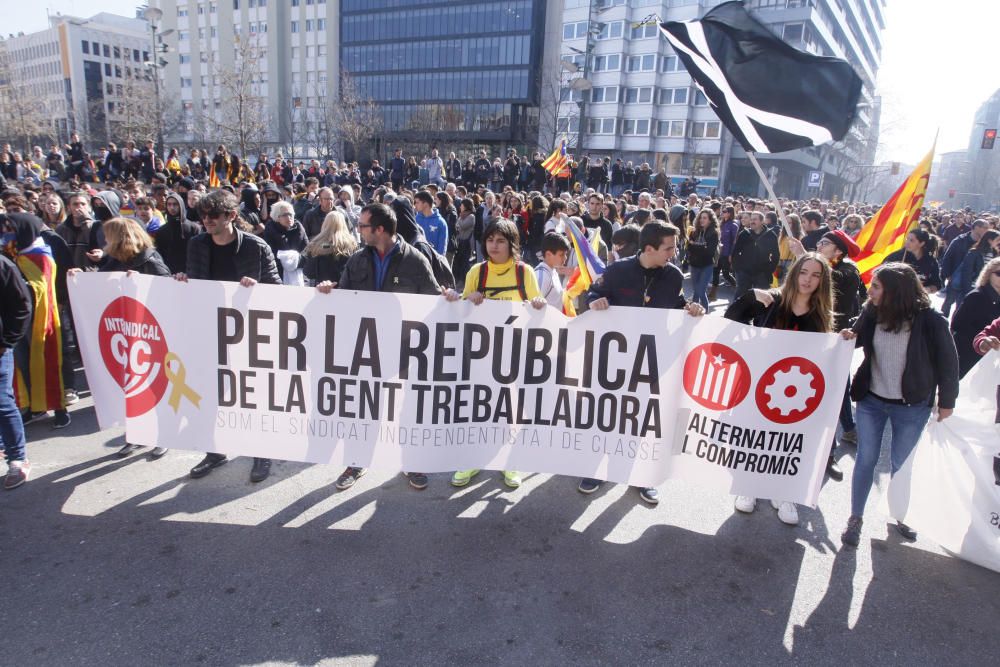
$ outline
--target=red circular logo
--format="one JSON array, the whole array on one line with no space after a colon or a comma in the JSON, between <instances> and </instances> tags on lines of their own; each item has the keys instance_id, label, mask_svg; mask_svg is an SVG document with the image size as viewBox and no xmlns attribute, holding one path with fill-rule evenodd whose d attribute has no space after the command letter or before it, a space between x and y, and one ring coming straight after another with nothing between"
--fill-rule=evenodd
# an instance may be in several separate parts
<instances>
[{"instance_id":1,"label":"red circular logo","mask_svg":"<svg viewBox=\"0 0 1000 667\"><path fill-rule=\"evenodd\" d=\"M684 367L683 382L686 393L696 402L706 408L713 410L729 410L742 402L749 392L751 381L750 371L746 362L735 350L718 343L710 343L697 346L687 356Z\"/></svg>"},{"instance_id":2,"label":"red circular logo","mask_svg":"<svg viewBox=\"0 0 1000 667\"><path fill-rule=\"evenodd\" d=\"M800 357L790 357L773 364L761 377L755 390L755 399L760 412L770 421L781 424L789 424L803 420L813 413L821 403L825 390L825 381L821 370L810 360Z\"/></svg>"},{"instance_id":3,"label":"red circular logo","mask_svg":"<svg viewBox=\"0 0 1000 667\"><path fill-rule=\"evenodd\" d=\"M165 372L165 359L168 349L161 327L150 311L141 303L129 297L119 297L110 303L102 314L99 326L99 345L107 370L123 389L126 397L126 417L136 417L149 411L161 400L166 390L168 379Z\"/></svg>"}]
</instances>

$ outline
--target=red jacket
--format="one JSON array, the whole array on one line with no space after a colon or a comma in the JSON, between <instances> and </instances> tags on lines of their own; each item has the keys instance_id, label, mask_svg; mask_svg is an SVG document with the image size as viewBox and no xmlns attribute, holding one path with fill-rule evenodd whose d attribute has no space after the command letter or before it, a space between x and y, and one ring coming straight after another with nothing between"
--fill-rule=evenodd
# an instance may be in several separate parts
<instances>
[{"instance_id":1,"label":"red jacket","mask_svg":"<svg viewBox=\"0 0 1000 667\"><path fill-rule=\"evenodd\" d=\"M985 338L990 336L1000 338L1000 318L997 318L985 328L974 338L973 347L978 354L983 355L983 353L980 348L980 344Z\"/></svg>"}]
</instances>

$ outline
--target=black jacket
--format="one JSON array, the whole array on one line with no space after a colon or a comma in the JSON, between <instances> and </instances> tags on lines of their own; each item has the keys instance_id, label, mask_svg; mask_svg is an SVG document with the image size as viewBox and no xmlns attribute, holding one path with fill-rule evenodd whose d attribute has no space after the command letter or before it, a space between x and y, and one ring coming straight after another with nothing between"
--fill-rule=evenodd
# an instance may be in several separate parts
<instances>
[{"instance_id":1,"label":"black jacket","mask_svg":"<svg viewBox=\"0 0 1000 667\"><path fill-rule=\"evenodd\" d=\"M386 292L436 295L440 294L440 289L427 258L418 250L399 237L400 249L391 256L381 291ZM340 277L338 288L363 291L376 291L374 260L375 248L367 246L349 258Z\"/></svg>"},{"instance_id":2,"label":"black jacket","mask_svg":"<svg viewBox=\"0 0 1000 667\"><path fill-rule=\"evenodd\" d=\"M29 289L16 265L5 256L0 255L0 349L11 349L29 330L31 318L31 297Z\"/></svg>"},{"instance_id":3,"label":"black jacket","mask_svg":"<svg viewBox=\"0 0 1000 667\"><path fill-rule=\"evenodd\" d=\"M963 378L981 358L973 347L973 341L977 334L994 320L1000 317L1000 295L991 285L984 285L968 293L962 304L955 312L950 325L959 357L959 376Z\"/></svg>"},{"instance_id":4,"label":"black jacket","mask_svg":"<svg viewBox=\"0 0 1000 667\"><path fill-rule=\"evenodd\" d=\"M715 229L710 229L704 232L699 229L692 235L687 245L687 262L693 267L702 267L711 266L715 264L718 258L720 243L719 233Z\"/></svg>"},{"instance_id":5,"label":"black jacket","mask_svg":"<svg viewBox=\"0 0 1000 667\"><path fill-rule=\"evenodd\" d=\"M262 239L237 229L236 234L236 267L240 277L249 277L261 283L272 284L281 284L274 258L269 246ZM190 240L188 247L187 262L187 274L189 278L211 280L210 254L212 239L209 233L201 233Z\"/></svg>"},{"instance_id":6,"label":"black jacket","mask_svg":"<svg viewBox=\"0 0 1000 667\"><path fill-rule=\"evenodd\" d=\"M854 263L848 260L842 260L832 267L832 279L834 291L834 331L838 332L850 326L852 320L858 316L867 297L867 292L858 269Z\"/></svg>"},{"instance_id":7,"label":"black jacket","mask_svg":"<svg viewBox=\"0 0 1000 667\"><path fill-rule=\"evenodd\" d=\"M154 241L158 252L169 269L174 273L187 273L187 252L189 241L200 233L200 226L186 219L171 221L168 216L168 221L158 229Z\"/></svg>"},{"instance_id":8,"label":"black jacket","mask_svg":"<svg viewBox=\"0 0 1000 667\"><path fill-rule=\"evenodd\" d=\"M773 232L765 230L759 234L755 234L748 228L744 228L738 233L731 256L732 266L733 271L745 271L753 274L766 273L773 273L777 266L780 256L777 238Z\"/></svg>"},{"instance_id":9,"label":"black jacket","mask_svg":"<svg viewBox=\"0 0 1000 667\"><path fill-rule=\"evenodd\" d=\"M300 253L299 268L302 262L301 254L304 250L308 242L305 230L301 223L296 221L287 229L274 220L269 220L266 225L261 237L271 249L272 253L276 258L278 251L292 250ZM283 276L283 265L277 261L278 276Z\"/></svg>"},{"instance_id":10,"label":"black jacket","mask_svg":"<svg viewBox=\"0 0 1000 667\"><path fill-rule=\"evenodd\" d=\"M685 308L687 302L682 291L683 275L675 265L669 264L659 269L648 270L642 267L639 261L640 256L636 255L610 264L600 278L592 284L586 298L588 305L599 298L608 298L610 305L675 309Z\"/></svg>"},{"instance_id":11,"label":"black jacket","mask_svg":"<svg viewBox=\"0 0 1000 667\"><path fill-rule=\"evenodd\" d=\"M335 255L334 253L314 256L304 256L302 268L306 277L317 283L328 281L339 283L343 270L351 256L345 254Z\"/></svg>"},{"instance_id":12,"label":"black jacket","mask_svg":"<svg viewBox=\"0 0 1000 667\"><path fill-rule=\"evenodd\" d=\"M602 241L610 248L612 244L613 226L610 220L602 215L596 220L591 218L589 214L583 214L581 218L584 224L587 229L592 229L596 228L600 230Z\"/></svg>"},{"instance_id":13,"label":"black jacket","mask_svg":"<svg viewBox=\"0 0 1000 667\"><path fill-rule=\"evenodd\" d=\"M805 250L810 251L816 251L818 242L826 233L830 232L830 228L826 224L822 224L819 228L810 232L806 233L802 239L802 244Z\"/></svg>"},{"instance_id":14,"label":"black jacket","mask_svg":"<svg viewBox=\"0 0 1000 667\"><path fill-rule=\"evenodd\" d=\"M169 276L173 274L158 252L152 248L148 248L125 263L121 262L113 257L107 256L107 260L102 264L100 271L105 272L120 271L120 272L132 270L144 275L159 276Z\"/></svg>"},{"instance_id":15,"label":"black jacket","mask_svg":"<svg viewBox=\"0 0 1000 667\"><path fill-rule=\"evenodd\" d=\"M941 275L944 280L950 280L952 276L962 265L962 261L976 242L971 231L962 234L957 237L949 244L945 253L940 263L940 269Z\"/></svg>"},{"instance_id":16,"label":"black jacket","mask_svg":"<svg viewBox=\"0 0 1000 667\"><path fill-rule=\"evenodd\" d=\"M896 262L903 262L912 267L917 274L922 283L925 288L932 287L940 290L943 286L939 264L937 259L929 254L925 254L919 259L912 253L901 249L892 253L886 257L883 263Z\"/></svg>"},{"instance_id":17,"label":"black jacket","mask_svg":"<svg viewBox=\"0 0 1000 667\"><path fill-rule=\"evenodd\" d=\"M924 404L930 406L934 404L935 394L939 392L938 403L941 408L953 409L958 395L959 386L958 357L955 345L946 319L940 312L928 308L919 312L913 322L907 350L906 363L902 379L903 402L912 405ZM873 308L865 308L853 328L857 335L856 346L864 349L865 356L852 381L851 396L854 401L859 401L869 394L871 381L871 368L876 320Z\"/></svg>"},{"instance_id":18,"label":"black jacket","mask_svg":"<svg viewBox=\"0 0 1000 667\"><path fill-rule=\"evenodd\" d=\"M779 290L769 290L773 300L770 306L766 306L757 300L755 292L750 290L734 302L725 310L724 318L763 328L777 329L777 318L781 302L781 294ZM816 332L822 333L821 324L817 318L812 318L805 328L798 329L799 331Z\"/></svg>"}]
</instances>

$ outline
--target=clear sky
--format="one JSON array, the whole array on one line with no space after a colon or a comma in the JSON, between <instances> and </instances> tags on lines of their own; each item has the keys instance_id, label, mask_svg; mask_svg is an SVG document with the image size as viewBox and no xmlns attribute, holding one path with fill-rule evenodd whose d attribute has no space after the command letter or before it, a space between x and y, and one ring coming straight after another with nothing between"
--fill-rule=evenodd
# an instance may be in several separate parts
<instances>
[{"instance_id":1,"label":"clear sky","mask_svg":"<svg viewBox=\"0 0 1000 667\"><path fill-rule=\"evenodd\" d=\"M887 28L883 35L882 63L877 88L883 99L883 130L879 158L916 164L929 148L939 127L938 152L966 148L973 117L978 106L1000 87L1000 59L997 48L997 28L1000 23L1000 0L888 0ZM135 0L0 0L5 16L3 32L34 32L47 26L46 12L88 16L102 11L133 16L135 8L143 2Z\"/></svg>"}]
</instances>

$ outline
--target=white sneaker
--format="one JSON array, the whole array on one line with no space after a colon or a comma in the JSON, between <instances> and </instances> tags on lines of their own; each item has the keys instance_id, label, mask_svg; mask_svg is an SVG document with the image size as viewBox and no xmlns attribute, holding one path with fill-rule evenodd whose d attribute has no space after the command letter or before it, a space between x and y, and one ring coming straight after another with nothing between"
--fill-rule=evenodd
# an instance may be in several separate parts
<instances>
[{"instance_id":1,"label":"white sneaker","mask_svg":"<svg viewBox=\"0 0 1000 667\"><path fill-rule=\"evenodd\" d=\"M778 516L779 520L788 525L798 525L799 520L798 517L797 509L794 503L786 501L776 501L772 499L771 502L772 507L778 511Z\"/></svg>"},{"instance_id":2,"label":"white sneaker","mask_svg":"<svg viewBox=\"0 0 1000 667\"><path fill-rule=\"evenodd\" d=\"M745 496L737 496L734 503L734 506L737 511L744 513L751 513L755 511L757 499L755 497Z\"/></svg>"}]
</instances>

